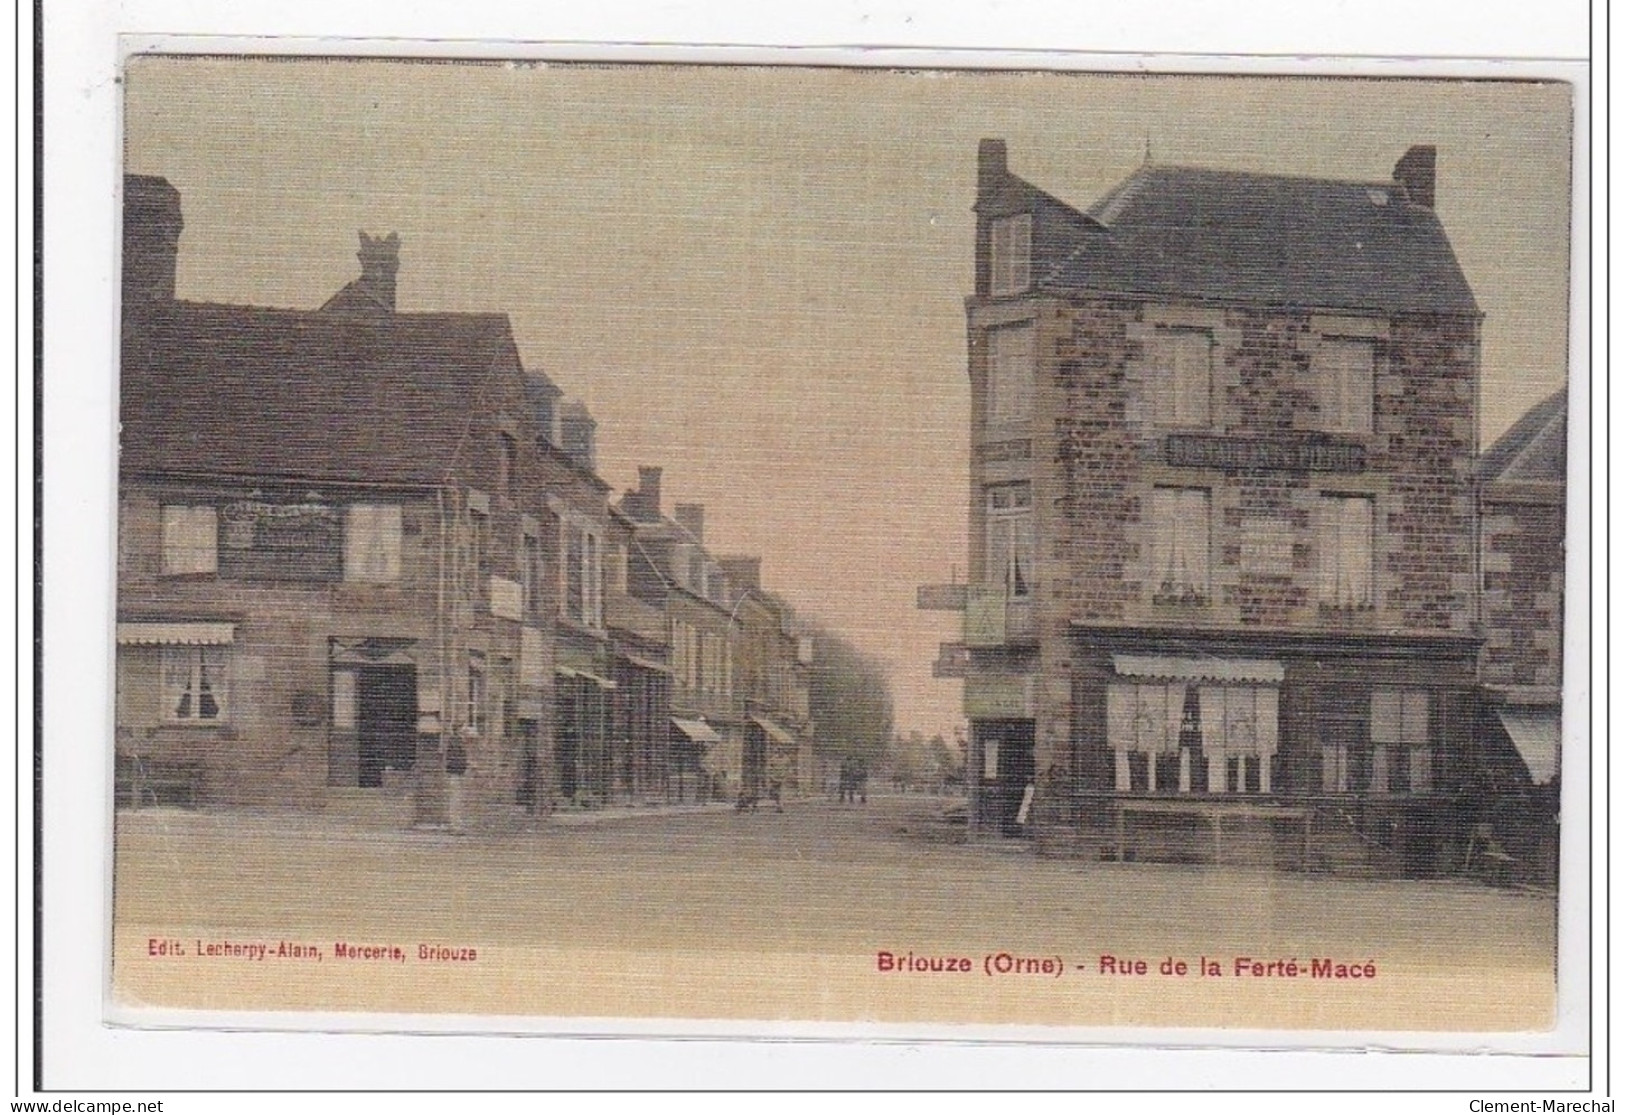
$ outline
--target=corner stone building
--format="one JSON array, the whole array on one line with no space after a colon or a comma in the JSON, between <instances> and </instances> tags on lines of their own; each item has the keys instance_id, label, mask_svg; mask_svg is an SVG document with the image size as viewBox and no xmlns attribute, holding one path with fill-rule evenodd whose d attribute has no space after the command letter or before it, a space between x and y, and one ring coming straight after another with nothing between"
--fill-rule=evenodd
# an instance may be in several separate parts
<instances>
[{"instance_id":1,"label":"corner stone building","mask_svg":"<svg viewBox=\"0 0 1625 1115\"><path fill-rule=\"evenodd\" d=\"M1091 854L1204 860L1248 858L1321 868L1423 874L1443 869L1461 835L1455 818L1471 750L1477 634L1474 465L1477 447L1481 315L1434 209L1434 149L1412 147L1385 181L1345 182L1145 164L1091 208L1080 212L1010 173L1003 141L983 140L979 152L974 293L966 301L972 405L971 584L965 587L965 695L977 829L1028 832Z\"/></svg>"}]
</instances>

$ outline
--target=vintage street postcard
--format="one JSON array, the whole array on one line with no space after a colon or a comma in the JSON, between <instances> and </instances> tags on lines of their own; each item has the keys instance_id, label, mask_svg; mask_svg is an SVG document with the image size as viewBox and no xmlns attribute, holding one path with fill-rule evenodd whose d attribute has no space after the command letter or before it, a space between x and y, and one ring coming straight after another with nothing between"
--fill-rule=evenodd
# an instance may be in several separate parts
<instances>
[{"instance_id":1,"label":"vintage street postcard","mask_svg":"<svg viewBox=\"0 0 1625 1115\"><path fill-rule=\"evenodd\" d=\"M1554 82L133 54L123 70L115 706L107 732L114 836L107 1017L135 1023L176 1011L524 1019L540 1031L620 1020L655 1035L693 1024L942 1027L1068 1038L1105 1028L1506 1034L1550 1030L1558 1011L1560 848L1591 836L1559 808L1564 775L1589 758L1563 694L1573 86Z\"/></svg>"}]
</instances>

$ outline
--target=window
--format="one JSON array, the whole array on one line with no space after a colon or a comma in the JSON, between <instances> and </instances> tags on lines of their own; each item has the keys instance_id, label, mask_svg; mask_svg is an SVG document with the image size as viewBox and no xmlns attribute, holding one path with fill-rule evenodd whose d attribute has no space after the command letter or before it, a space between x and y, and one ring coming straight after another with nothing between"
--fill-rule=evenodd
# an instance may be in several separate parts
<instances>
[{"instance_id":1,"label":"window","mask_svg":"<svg viewBox=\"0 0 1625 1115\"><path fill-rule=\"evenodd\" d=\"M987 487L987 582L1003 585L1007 599L1025 599L1033 592L1034 533L1031 488L1030 483L1021 482Z\"/></svg>"},{"instance_id":2,"label":"window","mask_svg":"<svg viewBox=\"0 0 1625 1115\"><path fill-rule=\"evenodd\" d=\"M1271 686L1191 686L1177 683L1155 684L1113 683L1107 690L1107 741L1115 756L1115 785L1118 792L1177 793L1271 792L1271 766L1278 745L1278 690Z\"/></svg>"},{"instance_id":3,"label":"window","mask_svg":"<svg viewBox=\"0 0 1625 1115\"><path fill-rule=\"evenodd\" d=\"M1271 761L1278 747L1278 689L1265 686L1203 686L1200 692L1201 737L1208 764L1208 792L1271 792Z\"/></svg>"},{"instance_id":4,"label":"window","mask_svg":"<svg viewBox=\"0 0 1625 1115\"><path fill-rule=\"evenodd\" d=\"M1322 341L1315 351L1311 361L1314 400L1324 429L1332 432L1365 433L1372 431L1373 415L1375 347L1371 341L1328 339Z\"/></svg>"},{"instance_id":5,"label":"window","mask_svg":"<svg viewBox=\"0 0 1625 1115\"><path fill-rule=\"evenodd\" d=\"M990 229L990 285L993 296L1018 294L1030 287L1032 235L1032 218L1029 213L993 220Z\"/></svg>"},{"instance_id":6,"label":"window","mask_svg":"<svg viewBox=\"0 0 1625 1115\"><path fill-rule=\"evenodd\" d=\"M1184 329L1162 329L1157 332L1151 343L1150 366L1151 386L1157 422L1162 426L1203 427L1210 425L1211 410L1213 341L1208 332Z\"/></svg>"},{"instance_id":7,"label":"window","mask_svg":"<svg viewBox=\"0 0 1625 1115\"><path fill-rule=\"evenodd\" d=\"M1154 488L1151 497L1150 577L1154 601L1160 603L1205 603L1209 593L1209 493L1203 489Z\"/></svg>"},{"instance_id":8,"label":"window","mask_svg":"<svg viewBox=\"0 0 1625 1115\"><path fill-rule=\"evenodd\" d=\"M483 653L470 651L469 656L466 724L478 734L483 735L487 721L486 659Z\"/></svg>"},{"instance_id":9,"label":"window","mask_svg":"<svg viewBox=\"0 0 1625 1115\"><path fill-rule=\"evenodd\" d=\"M1318 510L1317 543L1319 566L1319 599L1325 606L1354 610L1368 609L1374 606L1373 573L1373 501L1370 497L1326 495L1321 497Z\"/></svg>"},{"instance_id":10,"label":"window","mask_svg":"<svg viewBox=\"0 0 1625 1115\"><path fill-rule=\"evenodd\" d=\"M599 628L603 626L603 595L604 591L603 546L600 536L588 527L567 521L563 524L565 561L565 582L564 613L567 618L588 627Z\"/></svg>"},{"instance_id":11,"label":"window","mask_svg":"<svg viewBox=\"0 0 1625 1115\"><path fill-rule=\"evenodd\" d=\"M484 510L471 506L468 513L469 527L469 560L468 567L475 584L475 593L479 592L487 572L487 558L489 550L489 514Z\"/></svg>"},{"instance_id":12,"label":"window","mask_svg":"<svg viewBox=\"0 0 1625 1115\"><path fill-rule=\"evenodd\" d=\"M1371 696L1371 720L1372 763L1369 790L1375 794L1397 792L1407 789L1412 793L1426 793L1432 790L1432 760L1429 727L1429 704L1427 691L1414 689L1375 689Z\"/></svg>"},{"instance_id":13,"label":"window","mask_svg":"<svg viewBox=\"0 0 1625 1115\"><path fill-rule=\"evenodd\" d=\"M1031 416L1035 374L1034 327L1030 324L994 328L988 331L988 420L994 423L1026 419Z\"/></svg>"},{"instance_id":14,"label":"window","mask_svg":"<svg viewBox=\"0 0 1625 1115\"><path fill-rule=\"evenodd\" d=\"M347 581L369 583L393 583L401 578L402 511L399 505L354 504L348 508L345 524L344 551L344 576Z\"/></svg>"},{"instance_id":15,"label":"window","mask_svg":"<svg viewBox=\"0 0 1625 1115\"><path fill-rule=\"evenodd\" d=\"M161 510L162 558L161 568L164 575L204 574L217 572L218 539L217 512L213 506L164 505Z\"/></svg>"},{"instance_id":16,"label":"window","mask_svg":"<svg viewBox=\"0 0 1625 1115\"><path fill-rule=\"evenodd\" d=\"M544 580L544 569L540 538L533 533L522 534L519 558L519 565L523 615L527 617L534 617L540 614Z\"/></svg>"},{"instance_id":17,"label":"window","mask_svg":"<svg viewBox=\"0 0 1625 1115\"><path fill-rule=\"evenodd\" d=\"M591 532L585 532L585 589L583 623L595 628L603 627L603 576L601 538Z\"/></svg>"},{"instance_id":18,"label":"window","mask_svg":"<svg viewBox=\"0 0 1625 1115\"><path fill-rule=\"evenodd\" d=\"M514 486L517 473L517 443L514 437L506 433L498 433L498 490L510 498L514 495Z\"/></svg>"},{"instance_id":19,"label":"window","mask_svg":"<svg viewBox=\"0 0 1625 1115\"><path fill-rule=\"evenodd\" d=\"M172 645L162 647L162 692L165 720L184 723L219 723L226 721L228 711L227 648L223 646L185 646Z\"/></svg>"},{"instance_id":20,"label":"window","mask_svg":"<svg viewBox=\"0 0 1625 1115\"><path fill-rule=\"evenodd\" d=\"M1292 572L1293 550L1293 534L1290 522L1282 516L1264 515L1245 515L1241 524L1240 567L1243 573L1264 576L1289 576Z\"/></svg>"}]
</instances>

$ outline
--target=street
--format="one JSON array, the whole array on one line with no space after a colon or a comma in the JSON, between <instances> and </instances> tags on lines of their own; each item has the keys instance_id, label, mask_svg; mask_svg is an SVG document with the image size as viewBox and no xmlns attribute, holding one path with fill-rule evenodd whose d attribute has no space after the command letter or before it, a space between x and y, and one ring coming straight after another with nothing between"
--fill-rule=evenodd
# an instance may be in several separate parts
<instances>
[{"instance_id":1,"label":"street","mask_svg":"<svg viewBox=\"0 0 1625 1115\"><path fill-rule=\"evenodd\" d=\"M321 819L153 811L120 814L117 844L115 989L124 1001L213 1007L453 1010L523 1014L654 1014L717 1017L891 1018L941 1021L1130 1022L1468 1029L1544 1025L1551 1012L1553 901L1462 882L1371 881L1255 871L1038 858L1019 843L955 844L937 818L947 799L873 795L867 805L793 801L783 813L715 811L564 825L499 838L346 830ZM191 953L210 937L332 950L335 941L479 951L478 963L338 975L333 964L225 967ZM992 957L1059 958L1072 974L1065 999L1048 987L986 979L974 986L907 972L881 980L879 954L970 958L981 973ZM1369 986L1236 979L1237 960L1370 962L1378 976ZM1225 983L1184 981L1100 990L1127 962L1221 960ZM151 955L158 939L186 942L181 959Z\"/></svg>"}]
</instances>

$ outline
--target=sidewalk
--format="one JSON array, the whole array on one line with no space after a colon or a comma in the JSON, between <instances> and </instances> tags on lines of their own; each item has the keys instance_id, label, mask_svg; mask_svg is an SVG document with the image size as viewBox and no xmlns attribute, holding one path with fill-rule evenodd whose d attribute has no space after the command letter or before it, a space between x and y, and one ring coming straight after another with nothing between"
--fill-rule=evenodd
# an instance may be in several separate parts
<instances>
[{"instance_id":1,"label":"sidewalk","mask_svg":"<svg viewBox=\"0 0 1625 1115\"><path fill-rule=\"evenodd\" d=\"M726 802L711 802L700 804L682 804L651 806L620 806L600 809L582 810L556 810L548 816L546 824L571 826L588 825L644 818L652 818L691 814L729 812L735 809L734 804Z\"/></svg>"}]
</instances>

